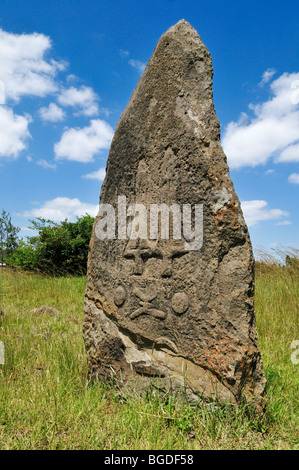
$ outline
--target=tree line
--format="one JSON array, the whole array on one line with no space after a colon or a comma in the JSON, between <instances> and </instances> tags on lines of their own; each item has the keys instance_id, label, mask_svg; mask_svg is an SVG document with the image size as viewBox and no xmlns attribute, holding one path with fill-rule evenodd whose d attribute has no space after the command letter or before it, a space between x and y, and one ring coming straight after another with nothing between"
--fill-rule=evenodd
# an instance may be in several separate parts
<instances>
[{"instance_id":1,"label":"tree line","mask_svg":"<svg viewBox=\"0 0 299 470\"><path fill-rule=\"evenodd\" d=\"M9 265L9 266L26 270L34 271L49 275L81 275L86 274L88 253L88 249L91 236L94 218L87 214L77 218L75 222L71 222L66 219L62 223L57 223L51 220L40 218L34 220L30 220L30 229L34 230L36 234L30 237L25 241L18 238L19 228L12 225L10 214L3 210L0 217L0 263Z\"/></svg>"}]
</instances>

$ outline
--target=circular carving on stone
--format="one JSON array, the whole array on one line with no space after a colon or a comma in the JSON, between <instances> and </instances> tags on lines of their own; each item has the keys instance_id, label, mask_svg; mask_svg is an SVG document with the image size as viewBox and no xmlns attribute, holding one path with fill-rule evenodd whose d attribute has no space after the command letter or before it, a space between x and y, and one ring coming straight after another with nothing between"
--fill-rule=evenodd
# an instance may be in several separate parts
<instances>
[{"instance_id":1,"label":"circular carving on stone","mask_svg":"<svg viewBox=\"0 0 299 470\"><path fill-rule=\"evenodd\" d=\"M114 302L117 307L122 307L127 297L126 291L124 287L120 285L117 288L115 291L114 296Z\"/></svg>"},{"instance_id":2,"label":"circular carving on stone","mask_svg":"<svg viewBox=\"0 0 299 470\"><path fill-rule=\"evenodd\" d=\"M187 311L189 307L189 300L188 296L184 293L182 292L181 292L174 294L174 295L172 299L172 307L174 311L175 312L180 315L181 315Z\"/></svg>"}]
</instances>

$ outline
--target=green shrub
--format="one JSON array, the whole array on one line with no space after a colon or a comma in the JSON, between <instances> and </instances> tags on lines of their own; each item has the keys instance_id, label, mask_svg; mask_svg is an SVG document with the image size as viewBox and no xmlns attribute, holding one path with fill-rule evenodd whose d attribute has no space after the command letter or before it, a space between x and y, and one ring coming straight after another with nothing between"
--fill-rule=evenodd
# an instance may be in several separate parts
<instances>
[{"instance_id":1,"label":"green shrub","mask_svg":"<svg viewBox=\"0 0 299 470\"><path fill-rule=\"evenodd\" d=\"M70 222L66 220L59 224L52 221L40 218L30 221L32 225L32 229L38 231L38 235L28 238L27 243L22 242L20 246L8 257L7 261L11 266L18 267L27 270L37 271L45 274L54 275L60 275L71 274L82 275L86 273L89 241L91 237L93 223L94 219L87 214L77 218L76 222Z\"/></svg>"}]
</instances>

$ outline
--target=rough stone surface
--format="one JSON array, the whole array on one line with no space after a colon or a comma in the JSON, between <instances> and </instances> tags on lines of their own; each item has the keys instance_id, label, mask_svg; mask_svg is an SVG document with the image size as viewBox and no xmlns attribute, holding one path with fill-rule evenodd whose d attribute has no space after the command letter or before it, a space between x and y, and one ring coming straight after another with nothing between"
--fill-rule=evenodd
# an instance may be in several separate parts
<instances>
[{"instance_id":1,"label":"rough stone surface","mask_svg":"<svg viewBox=\"0 0 299 470\"><path fill-rule=\"evenodd\" d=\"M90 246L85 306L84 339L88 355L91 376L103 379L112 377L126 387L144 388L154 381L157 387L174 391L185 390L190 397L217 398L224 401L239 402L242 397L259 404L266 388L260 352L258 348L254 306L254 264L251 243L238 198L230 178L227 161L220 144L220 126L214 109L212 85L213 70L211 57L196 31L184 19L163 34L117 126L108 159L106 177L102 187L100 202L112 204L117 208L118 196L126 196L128 205L136 203L145 204L203 204L203 247L196 251L187 251L182 240L99 240L95 235L95 226Z\"/></svg>"}]
</instances>

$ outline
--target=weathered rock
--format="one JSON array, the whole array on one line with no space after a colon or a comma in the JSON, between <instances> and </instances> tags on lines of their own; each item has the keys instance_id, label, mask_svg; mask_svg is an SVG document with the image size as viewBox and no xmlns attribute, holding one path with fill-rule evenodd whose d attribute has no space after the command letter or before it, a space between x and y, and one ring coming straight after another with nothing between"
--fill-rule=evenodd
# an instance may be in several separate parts
<instances>
[{"instance_id":1,"label":"weathered rock","mask_svg":"<svg viewBox=\"0 0 299 470\"><path fill-rule=\"evenodd\" d=\"M120 383L142 389L154 380L167 390L185 389L191 397L198 396L236 402L243 397L258 404L265 391L265 381L256 333L254 303L254 264L251 243L238 198L229 175L227 161L220 144L220 126L214 109L212 85L213 68L210 54L197 33L186 21L182 20L163 34L117 126L107 164L107 174L101 190L100 204L108 203L118 208L119 196L126 196L126 205L143 204L148 210L150 204L203 204L203 243L200 249L187 249L184 240L168 240L130 239L125 235L126 239L98 239L96 233L100 215L96 219L90 247L85 305L84 337L92 377L107 378L112 376ZM120 227L120 212L117 219Z\"/></svg>"},{"instance_id":2,"label":"weathered rock","mask_svg":"<svg viewBox=\"0 0 299 470\"><path fill-rule=\"evenodd\" d=\"M53 316L58 315L58 316L62 314L57 310L57 309L43 305L44 306L41 306L32 310L31 311L30 313L34 315L38 314L41 315L48 315L46 314Z\"/></svg>"}]
</instances>

